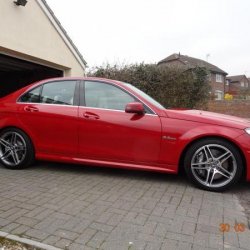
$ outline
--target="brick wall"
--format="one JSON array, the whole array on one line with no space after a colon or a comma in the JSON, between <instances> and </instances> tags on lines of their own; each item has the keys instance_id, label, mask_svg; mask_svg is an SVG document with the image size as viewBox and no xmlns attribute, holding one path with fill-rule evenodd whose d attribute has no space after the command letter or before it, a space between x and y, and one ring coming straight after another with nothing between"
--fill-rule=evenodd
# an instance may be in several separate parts
<instances>
[{"instance_id":1,"label":"brick wall","mask_svg":"<svg viewBox=\"0 0 250 250\"><path fill-rule=\"evenodd\" d=\"M217 90L221 91L223 94L224 96L225 88L225 76L221 74L220 74L222 77L222 82L216 82L216 73L211 73L210 80L210 84L212 88L212 93L213 93Z\"/></svg>"},{"instance_id":2,"label":"brick wall","mask_svg":"<svg viewBox=\"0 0 250 250\"><path fill-rule=\"evenodd\" d=\"M231 101L210 101L208 104L208 111L210 111L220 113L237 116L241 117L250 118L250 101L242 100L233 100Z\"/></svg>"}]
</instances>

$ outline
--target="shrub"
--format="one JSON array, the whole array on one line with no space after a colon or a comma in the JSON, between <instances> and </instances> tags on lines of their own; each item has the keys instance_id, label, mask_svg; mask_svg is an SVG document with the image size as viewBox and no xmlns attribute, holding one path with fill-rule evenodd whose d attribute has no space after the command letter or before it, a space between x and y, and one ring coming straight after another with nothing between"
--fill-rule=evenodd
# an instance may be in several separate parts
<instances>
[{"instance_id":1,"label":"shrub","mask_svg":"<svg viewBox=\"0 0 250 250\"><path fill-rule=\"evenodd\" d=\"M225 93L224 99L229 101L230 100L234 99L233 98L233 95L232 95L228 93L226 95Z\"/></svg>"},{"instance_id":2,"label":"shrub","mask_svg":"<svg viewBox=\"0 0 250 250\"><path fill-rule=\"evenodd\" d=\"M179 68L167 68L159 67L155 64L148 64L140 63L142 64L122 65L123 66L116 65L112 66L108 64L104 66L92 68L89 73L90 76L100 77L122 81L130 83L148 94L158 101L166 107L175 107L192 108L205 106L209 98L209 85L207 79L208 73L206 69L199 67L183 71Z\"/></svg>"}]
</instances>

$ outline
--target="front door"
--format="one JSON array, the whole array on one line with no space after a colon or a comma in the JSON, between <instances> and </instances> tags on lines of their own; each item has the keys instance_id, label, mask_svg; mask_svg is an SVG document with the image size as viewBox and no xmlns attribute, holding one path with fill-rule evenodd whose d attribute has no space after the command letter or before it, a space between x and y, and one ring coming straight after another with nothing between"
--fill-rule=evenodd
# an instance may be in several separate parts
<instances>
[{"instance_id":1,"label":"front door","mask_svg":"<svg viewBox=\"0 0 250 250\"><path fill-rule=\"evenodd\" d=\"M84 103L79 109L79 156L84 159L101 160L142 164L147 163L158 164L161 138L161 125L160 118L154 114L144 114L142 115L126 113L125 108L126 104L137 101L134 97L118 87L108 83L92 81L85 81L81 89L81 96L84 97Z\"/></svg>"}]
</instances>

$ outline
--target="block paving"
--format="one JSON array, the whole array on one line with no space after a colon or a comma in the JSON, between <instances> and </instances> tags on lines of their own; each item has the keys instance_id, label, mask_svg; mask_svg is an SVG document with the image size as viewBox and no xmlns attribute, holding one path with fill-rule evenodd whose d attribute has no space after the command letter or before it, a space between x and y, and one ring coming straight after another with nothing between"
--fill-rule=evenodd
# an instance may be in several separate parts
<instances>
[{"instance_id":1,"label":"block paving","mask_svg":"<svg viewBox=\"0 0 250 250\"><path fill-rule=\"evenodd\" d=\"M136 171L92 167L38 162L33 167L23 170L10 170L0 167L0 231L9 233L63 249L90 250L98 249L113 250L137 250L144 249L148 250L195 249L199 250L208 249L250 249L250 233L249 229L250 207L250 184L243 181L235 187L225 193L213 193L200 190L192 186L187 180L185 176ZM224 233L220 231L222 222L228 228ZM245 228L238 226L242 224Z\"/></svg>"}]
</instances>

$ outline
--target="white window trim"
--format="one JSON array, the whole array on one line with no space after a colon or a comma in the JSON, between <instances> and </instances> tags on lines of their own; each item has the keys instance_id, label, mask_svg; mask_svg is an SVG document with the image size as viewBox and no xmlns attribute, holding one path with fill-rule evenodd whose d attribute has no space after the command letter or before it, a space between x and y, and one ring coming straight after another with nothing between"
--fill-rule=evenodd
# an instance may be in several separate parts
<instances>
[{"instance_id":1,"label":"white window trim","mask_svg":"<svg viewBox=\"0 0 250 250\"><path fill-rule=\"evenodd\" d=\"M215 97L216 95L215 100L217 100L223 100L223 91L217 90L215 90ZM220 99L219 95L216 94L221 94L221 99Z\"/></svg>"},{"instance_id":2,"label":"white window trim","mask_svg":"<svg viewBox=\"0 0 250 250\"><path fill-rule=\"evenodd\" d=\"M222 74L217 74L216 72L216 82L223 83L223 78Z\"/></svg>"}]
</instances>

